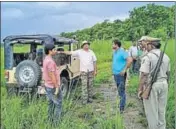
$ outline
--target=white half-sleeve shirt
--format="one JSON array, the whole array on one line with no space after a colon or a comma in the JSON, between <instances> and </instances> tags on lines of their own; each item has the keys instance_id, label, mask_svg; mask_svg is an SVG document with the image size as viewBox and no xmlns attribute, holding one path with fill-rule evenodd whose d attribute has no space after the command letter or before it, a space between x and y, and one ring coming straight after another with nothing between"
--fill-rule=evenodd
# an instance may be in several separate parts
<instances>
[{"instance_id":1,"label":"white half-sleeve shirt","mask_svg":"<svg viewBox=\"0 0 176 129\"><path fill-rule=\"evenodd\" d=\"M138 53L138 51L137 46L131 46L129 49L128 54L129 52L129 56L133 57L137 57Z\"/></svg>"},{"instance_id":2,"label":"white half-sleeve shirt","mask_svg":"<svg viewBox=\"0 0 176 129\"><path fill-rule=\"evenodd\" d=\"M72 51L72 55L75 56L79 57L80 61L80 71L83 72L90 72L94 71L94 62L98 61L97 60L97 59L94 52L93 51L89 49L89 51L86 51L82 49L76 51Z\"/></svg>"}]
</instances>

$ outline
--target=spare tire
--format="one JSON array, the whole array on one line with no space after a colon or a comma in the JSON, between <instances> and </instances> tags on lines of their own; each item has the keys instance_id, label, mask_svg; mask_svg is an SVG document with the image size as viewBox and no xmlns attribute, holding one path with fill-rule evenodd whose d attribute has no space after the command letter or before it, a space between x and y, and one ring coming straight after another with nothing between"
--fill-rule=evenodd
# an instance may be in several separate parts
<instances>
[{"instance_id":1,"label":"spare tire","mask_svg":"<svg viewBox=\"0 0 176 129\"><path fill-rule=\"evenodd\" d=\"M28 87L33 87L37 86L37 85L41 79L41 72L42 74L40 66L35 62L31 60L26 60L24 61L23 61L17 65L16 69L15 76L19 85L21 86Z\"/></svg>"}]
</instances>

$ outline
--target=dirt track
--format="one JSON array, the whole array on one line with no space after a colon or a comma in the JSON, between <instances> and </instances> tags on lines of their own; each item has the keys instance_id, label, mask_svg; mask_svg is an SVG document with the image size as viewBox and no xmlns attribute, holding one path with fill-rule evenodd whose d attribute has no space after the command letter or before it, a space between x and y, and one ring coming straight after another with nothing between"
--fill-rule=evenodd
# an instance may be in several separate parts
<instances>
[{"instance_id":1,"label":"dirt track","mask_svg":"<svg viewBox=\"0 0 176 129\"><path fill-rule=\"evenodd\" d=\"M125 111L123 115L122 115L124 123L124 129L146 129L146 121L142 108L142 102L139 101L136 97L137 96L130 96L127 91L127 102ZM97 112L101 112L102 114L104 113L106 109L104 108L106 107L105 105L110 102L110 110L112 111L112 115L114 111L118 110L117 97L117 89L115 85L115 83L113 79L110 80L111 83L105 84L101 84L101 86L95 90L96 94L100 95L99 96L92 104L94 108Z\"/></svg>"}]
</instances>

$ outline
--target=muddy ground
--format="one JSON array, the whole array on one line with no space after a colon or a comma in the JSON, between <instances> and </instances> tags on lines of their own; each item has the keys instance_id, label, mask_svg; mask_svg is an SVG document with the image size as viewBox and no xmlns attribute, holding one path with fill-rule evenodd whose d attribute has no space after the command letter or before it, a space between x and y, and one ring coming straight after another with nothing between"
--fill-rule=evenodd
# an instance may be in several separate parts
<instances>
[{"instance_id":1,"label":"muddy ground","mask_svg":"<svg viewBox=\"0 0 176 129\"><path fill-rule=\"evenodd\" d=\"M127 98L127 102L125 111L122 115L122 116L124 123L124 129L147 129L145 115L143 110L142 101L138 100L135 94L132 95L128 93L128 86L127 88L127 93L126 91ZM104 106L108 104L110 107L110 111L112 112L112 116L116 110L120 110L118 108L118 99L117 88L113 79L110 79L110 83L106 84L101 84L100 87L96 88L95 89L95 97L96 95L94 102L91 104L96 112L100 112L100 113L104 114L106 110L106 106Z\"/></svg>"}]
</instances>

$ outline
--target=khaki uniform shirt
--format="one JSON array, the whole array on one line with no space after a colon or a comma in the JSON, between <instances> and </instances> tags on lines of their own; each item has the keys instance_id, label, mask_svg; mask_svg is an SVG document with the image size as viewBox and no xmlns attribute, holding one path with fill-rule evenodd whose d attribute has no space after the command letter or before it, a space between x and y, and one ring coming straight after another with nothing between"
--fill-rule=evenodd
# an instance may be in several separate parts
<instances>
[{"instance_id":1,"label":"khaki uniform shirt","mask_svg":"<svg viewBox=\"0 0 176 129\"><path fill-rule=\"evenodd\" d=\"M140 72L148 73L150 74L155 68L157 64L158 58L159 60L160 52L162 52L158 49L154 49L152 50L145 55L142 59L140 70ZM157 81L159 79L166 79L168 78L166 73L170 71L170 61L169 57L165 54L164 53L163 60L163 61L161 65L160 70L157 77ZM156 54L153 54L154 53Z\"/></svg>"}]
</instances>

